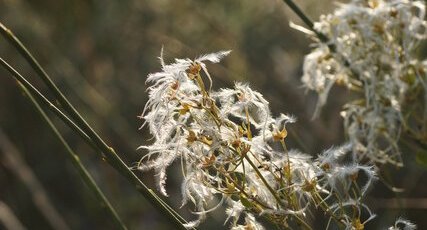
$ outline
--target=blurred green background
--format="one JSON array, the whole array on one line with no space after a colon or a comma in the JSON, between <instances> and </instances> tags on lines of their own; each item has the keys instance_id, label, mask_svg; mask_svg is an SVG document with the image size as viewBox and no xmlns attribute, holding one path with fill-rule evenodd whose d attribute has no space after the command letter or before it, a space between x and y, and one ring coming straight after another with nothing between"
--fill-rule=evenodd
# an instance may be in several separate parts
<instances>
[{"instance_id":1,"label":"blurred green background","mask_svg":"<svg viewBox=\"0 0 427 230\"><path fill-rule=\"evenodd\" d=\"M269 101L274 114L285 113L295 114L299 121L290 128L301 137L304 147L298 145L291 135L288 139L289 145L314 156L324 149L344 142L342 120L339 115L342 105L352 97L346 90L334 88L319 120L311 120L317 98L312 92L305 92L300 81L303 58L310 51L310 40L303 34L290 28L289 21L302 24L281 0L236 1L218 0L183 0L179 1L165 0L85 0L58 1L52 0L27 1L21 0L0 0L0 20L16 34L33 53L58 85L89 122L130 166L145 153L135 149L140 145L150 143L147 129L138 130L143 122L138 118L147 99L145 80L147 74L161 69L157 58L163 45L166 62L185 57L194 58L201 54L231 49L232 53L221 64L208 66L214 81L214 88L231 87L234 81L248 82ZM2 221L15 219L28 229L115 229L112 221L96 201L66 157L64 149L5 70L0 69L0 214ZM171 229L163 217L123 178L86 146L84 142L59 121L54 119L71 146L79 155L130 229ZM412 153L406 153L405 158L406 167L398 170L392 169L389 176L396 186L407 188L398 196L405 198L399 203L392 192L380 181L366 199L379 216L366 229L377 229L392 223L397 216L402 215L417 223L420 229L427 225L427 191L425 170L416 164ZM43 90L44 86L18 53L2 38L0 42L0 55ZM297 3L313 19L332 10L335 6L329 1L306 0ZM171 168L167 188L170 192L169 203L178 209L181 201L179 176ZM222 211L213 212L199 229L228 229ZM154 190L153 173L137 173ZM323 224L328 220L321 214L314 213L316 223ZM178 211L191 220L190 207L183 207ZM0 229L8 226L0 220ZM14 219L6 214L13 213Z\"/></svg>"}]
</instances>

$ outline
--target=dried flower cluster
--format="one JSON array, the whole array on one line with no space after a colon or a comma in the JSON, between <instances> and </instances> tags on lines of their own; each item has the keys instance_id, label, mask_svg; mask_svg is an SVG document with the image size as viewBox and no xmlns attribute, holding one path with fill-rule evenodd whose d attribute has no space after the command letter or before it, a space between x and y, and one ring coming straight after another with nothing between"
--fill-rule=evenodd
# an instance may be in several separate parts
<instances>
[{"instance_id":1,"label":"dried flower cluster","mask_svg":"<svg viewBox=\"0 0 427 230\"><path fill-rule=\"evenodd\" d=\"M140 170L155 170L159 192L166 196L166 169L175 161L180 161L183 175L182 190L182 205L192 202L199 218L189 223L187 227L197 226L205 217L207 213L226 204L227 221L232 229L265 229L258 220L264 220L280 227L301 227L310 229L310 218L309 211L315 209L320 210L330 218L330 222L348 229L363 229L365 223L375 216L361 200L377 176L373 167L360 165L352 153L352 144L327 150L314 159L307 155L294 150L287 151L285 141L287 134L287 126L296 120L291 116L282 114L276 118L271 117L268 103L261 94L253 90L246 84L236 83L233 89L222 89L216 92L211 91L211 78L204 62L208 61L216 63L230 52L226 51L202 56L194 60L186 59L176 59L174 63L166 65L161 56L162 72L150 74L147 80L152 85L148 88L149 99L141 116L149 128L154 140L153 144L139 147L148 151L138 164ZM204 84L209 81L209 88Z\"/></svg>"},{"instance_id":2,"label":"dried flower cluster","mask_svg":"<svg viewBox=\"0 0 427 230\"><path fill-rule=\"evenodd\" d=\"M427 62L417 60L413 54L420 41L427 38L427 23L424 19L425 15L425 3L421 1L397 0L354 0L349 3L343 4L332 14L321 16L320 21L315 24L315 29L330 38L328 43L316 42L316 47L305 59L303 81L306 87L318 92L319 96L317 113L326 102L329 91L334 84L342 85L360 94L360 99L346 105L342 114L348 137L353 146L353 150L360 159L364 158L372 163L381 164L390 163L401 167L402 161L397 143L403 131L421 142L427 143L427 116L426 97L427 81L426 74Z\"/></svg>"}]
</instances>

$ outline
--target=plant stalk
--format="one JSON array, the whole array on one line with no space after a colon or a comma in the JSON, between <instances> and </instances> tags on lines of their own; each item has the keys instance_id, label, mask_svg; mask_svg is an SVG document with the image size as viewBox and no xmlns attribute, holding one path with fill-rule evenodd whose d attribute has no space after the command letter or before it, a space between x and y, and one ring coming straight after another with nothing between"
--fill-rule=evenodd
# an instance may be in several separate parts
<instances>
[{"instance_id":1,"label":"plant stalk","mask_svg":"<svg viewBox=\"0 0 427 230\"><path fill-rule=\"evenodd\" d=\"M64 109L71 117L77 125L92 141L94 145L90 146L98 149L101 156L104 159L120 173L136 186L137 190L157 209L173 224L179 229L186 229L183 224L187 222L180 216L169 206L163 201L150 189L135 175L110 146L108 146L84 119L66 98L34 57L17 37L13 33L13 32L6 27L0 22L0 32L18 51L25 59L40 77L51 91L53 92L56 98ZM6 68L10 73L10 69ZM3 60L2 63L4 65Z\"/></svg>"},{"instance_id":2,"label":"plant stalk","mask_svg":"<svg viewBox=\"0 0 427 230\"><path fill-rule=\"evenodd\" d=\"M73 165L76 169L80 175L84 182L94 194L96 198L101 204L101 206L105 208L111 217L112 217L113 221L118 229L126 230L127 228L122 221L113 207L104 194L98 186L86 168L82 163L78 155L73 151L64 138L44 111L36 100L31 94L29 90L22 84L18 83L21 88L25 94L29 99L38 112L48 125L52 131L62 144L66 150L67 156L71 161Z\"/></svg>"}]
</instances>

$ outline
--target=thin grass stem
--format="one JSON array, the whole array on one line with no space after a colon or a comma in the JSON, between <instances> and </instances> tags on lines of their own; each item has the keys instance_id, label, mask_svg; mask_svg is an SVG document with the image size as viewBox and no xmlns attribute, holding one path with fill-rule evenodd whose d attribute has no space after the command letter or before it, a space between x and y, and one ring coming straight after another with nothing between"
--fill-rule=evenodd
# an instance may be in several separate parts
<instances>
[{"instance_id":1,"label":"thin grass stem","mask_svg":"<svg viewBox=\"0 0 427 230\"><path fill-rule=\"evenodd\" d=\"M66 115L48 99L36 88L29 82L17 71L3 59L0 57L0 63L12 76L15 80L27 88L36 99L40 103L44 104L48 108L69 127L85 140L85 142L94 148L96 147L90 137Z\"/></svg>"},{"instance_id":2,"label":"thin grass stem","mask_svg":"<svg viewBox=\"0 0 427 230\"><path fill-rule=\"evenodd\" d=\"M15 36L11 30L6 27L0 22L0 32L18 51L26 60L45 83L55 96L61 105L79 126L93 141L102 153L106 153L105 159L121 174L136 185L138 191L155 207L175 225L180 229L185 229L183 224L187 221L176 213L166 202L162 201L160 203L161 198L151 191L129 168L116 153L114 149L107 145L85 120L63 94L51 79L47 73L21 41Z\"/></svg>"},{"instance_id":3,"label":"thin grass stem","mask_svg":"<svg viewBox=\"0 0 427 230\"><path fill-rule=\"evenodd\" d=\"M112 218L117 228L120 229L126 230L127 228L122 221L113 207L90 174L86 168L82 163L78 155L73 151L64 138L44 111L36 100L31 93L23 84L18 83L22 90L36 109L39 114L43 118L50 128L55 135L59 140L66 150L67 156L71 161L73 165L76 169L80 175L84 182L94 194L101 206L105 208L108 213Z\"/></svg>"},{"instance_id":4,"label":"thin grass stem","mask_svg":"<svg viewBox=\"0 0 427 230\"><path fill-rule=\"evenodd\" d=\"M159 197L140 180L124 163L119 157L120 160L121 161L114 165L110 163L117 171L129 180L144 197L166 217L179 229L186 229L183 224L187 222L179 214ZM95 144L93 142L91 138L87 136L85 132L84 132L60 110L53 104L18 72L5 61L0 57L0 63L6 70L10 72L15 80L26 87L38 100L44 104L60 118L65 124L71 128L81 136L103 159L107 159L104 154L102 150ZM126 170L122 169L126 166ZM119 171L118 167L121 167ZM173 217L173 220L169 219Z\"/></svg>"}]
</instances>

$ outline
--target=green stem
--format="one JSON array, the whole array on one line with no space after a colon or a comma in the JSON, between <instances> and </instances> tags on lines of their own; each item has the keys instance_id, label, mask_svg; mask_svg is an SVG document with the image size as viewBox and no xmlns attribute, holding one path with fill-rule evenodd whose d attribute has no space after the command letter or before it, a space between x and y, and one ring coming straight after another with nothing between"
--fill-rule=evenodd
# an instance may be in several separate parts
<instances>
[{"instance_id":1,"label":"green stem","mask_svg":"<svg viewBox=\"0 0 427 230\"><path fill-rule=\"evenodd\" d=\"M156 208L165 216L167 217L169 221L173 224L179 229L187 229L182 225L187 222L172 208L143 183L124 163L115 153L115 155L120 161L113 164L108 157L104 155L104 151L95 143L93 143L92 139L84 132L72 121L64 114L42 94L30 83L12 67L5 61L0 57L0 64L7 70L11 73L14 79L26 87L40 102L44 104L62 120L67 125L79 134L98 154L101 158L105 159L123 176L128 179L131 183L135 185L137 190ZM119 160L112 158L113 162ZM112 149L108 149L108 151L115 151Z\"/></svg>"},{"instance_id":2,"label":"green stem","mask_svg":"<svg viewBox=\"0 0 427 230\"><path fill-rule=\"evenodd\" d=\"M62 93L49 76L34 57L19 39L15 36L13 32L0 22L0 32L6 40L7 40L11 43L30 65L40 77L46 85L50 88L52 92L66 112L73 118L71 119L78 121L82 119L78 113L75 109Z\"/></svg>"},{"instance_id":3,"label":"green stem","mask_svg":"<svg viewBox=\"0 0 427 230\"><path fill-rule=\"evenodd\" d=\"M96 147L102 158L105 158L109 164L115 168L118 172L128 179L131 183L135 185L138 191L157 209L173 224L180 229L186 229L183 224L187 222L180 216L169 206L164 202L159 202L160 198L147 187L129 168L116 153L113 148L109 147L83 118L65 97L33 56L17 37L7 28L0 22L0 32L21 54L29 63L31 66L42 79L48 87L54 94L56 98L67 113L72 117L74 121L90 138Z\"/></svg>"},{"instance_id":4,"label":"green stem","mask_svg":"<svg viewBox=\"0 0 427 230\"><path fill-rule=\"evenodd\" d=\"M283 203L283 202L278 196L277 194L264 177L253 162L250 159L247 154L244 154L244 157L248 162L254 170L259 177L270 192L279 204L283 207L287 206ZM312 229L308 224L297 215L294 215L294 216L302 225L305 229Z\"/></svg>"},{"instance_id":5,"label":"green stem","mask_svg":"<svg viewBox=\"0 0 427 230\"><path fill-rule=\"evenodd\" d=\"M51 102L39 91L30 83L18 72L12 67L4 60L0 57L0 64L12 75L15 80L27 88L31 93L38 101L38 102L43 104L53 112L57 116L67 125L74 131L80 135L85 141L87 143L94 148L96 147L90 137L84 132L66 115Z\"/></svg>"},{"instance_id":6,"label":"green stem","mask_svg":"<svg viewBox=\"0 0 427 230\"><path fill-rule=\"evenodd\" d=\"M107 211L113 219L113 221L118 229L126 230L126 227L111 204L98 186L85 167L81 162L79 157L71 148L63 137L50 119L35 99L30 92L23 84L19 83L19 85L22 89L25 94L37 110L37 111L42 117L65 148L68 156L71 161L73 165L77 170L84 182L95 195L96 199L102 204L101 206L106 208Z\"/></svg>"},{"instance_id":7,"label":"green stem","mask_svg":"<svg viewBox=\"0 0 427 230\"><path fill-rule=\"evenodd\" d=\"M318 192L317 190L311 192L313 195L314 202L316 202L320 207L323 211L325 214L329 215L330 219L332 219L336 221L336 222L344 227L344 225L335 214L331 211L326 203ZM327 227L326 229L328 229Z\"/></svg>"},{"instance_id":8,"label":"green stem","mask_svg":"<svg viewBox=\"0 0 427 230\"><path fill-rule=\"evenodd\" d=\"M252 161L248 156L246 153L244 154L243 154L245 159L246 159L251 166L259 177L270 192L279 204L283 207L285 207L285 205L282 200L278 197L276 192L274 190L269 184L267 181L258 169L258 168Z\"/></svg>"}]
</instances>

